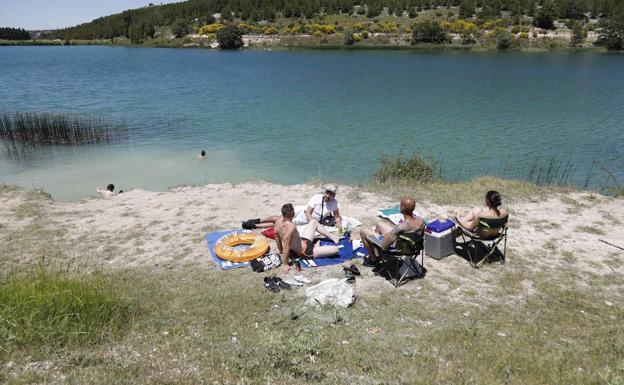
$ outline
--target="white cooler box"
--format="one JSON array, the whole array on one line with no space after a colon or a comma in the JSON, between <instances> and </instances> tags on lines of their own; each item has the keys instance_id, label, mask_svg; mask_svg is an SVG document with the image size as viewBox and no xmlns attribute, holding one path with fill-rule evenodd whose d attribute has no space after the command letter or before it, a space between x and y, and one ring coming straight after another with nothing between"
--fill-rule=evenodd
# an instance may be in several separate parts
<instances>
[{"instance_id":1,"label":"white cooler box","mask_svg":"<svg viewBox=\"0 0 624 385\"><path fill-rule=\"evenodd\" d=\"M438 260L454 253L454 238L453 233L454 227L445 231L439 233L433 232L425 232L424 241L425 253L431 257Z\"/></svg>"}]
</instances>

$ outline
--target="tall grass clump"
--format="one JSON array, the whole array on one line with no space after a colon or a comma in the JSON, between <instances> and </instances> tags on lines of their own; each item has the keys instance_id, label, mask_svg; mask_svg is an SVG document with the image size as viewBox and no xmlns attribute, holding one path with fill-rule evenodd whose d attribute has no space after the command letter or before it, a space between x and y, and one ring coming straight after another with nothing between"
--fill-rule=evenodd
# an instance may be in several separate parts
<instances>
[{"instance_id":1,"label":"tall grass clump","mask_svg":"<svg viewBox=\"0 0 624 385\"><path fill-rule=\"evenodd\" d=\"M49 145L71 145L94 144L106 144L126 139L128 132L126 125L122 123L109 123L99 118L88 118L66 114L56 114L33 112L17 112L11 113L3 112L0 116L0 138L3 142L8 153L17 158L24 150L34 146Z\"/></svg>"},{"instance_id":2,"label":"tall grass clump","mask_svg":"<svg viewBox=\"0 0 624 385\"><path fill-rule=\"evenodd\" d=\"M41 267L35 270L10 274L5 272L0 279L0 355L11 347L27 347L34 348L46 346L59 347L70 345L87 345L99 343L109 337L120 334L129 324L136 312L135 302L121 295L113 288L117 286L106 276L96 273L81 277L75 277L66 272L49 271Z\"/></svg>"},{"instance_id":3,"label":"tall grass clump","mask_svg":"<svg viewBox=\"0 0 624 385\"><path fill-rule=\"evenodd\" d=\"M417 153L413 153L410 157L405 157L402 150L398 155L388 155L382 152L379 156L380 165L373 178L374 182L381 183L401 181L401 182L420 183L424 183L431 182L435 176L435 166L434 161L425 158Z\"/></svg>"},{"instance_id":4,"label":"tall grass clump","mask_svg":"<svg viewBox=\"0 0 624 385\"><path fill-rule=\"evenodd\" d=\"M526 180L540 186L553 186L551 185L565 186L570 185L570 180L573 174L574 168L572 160L564 161L554 157L552 157L547 162L537 161L530 167L527 175ZM586 178L586 185L589 184L591 177L592 170L590 169Z\"/></svg>"}]
</instances>

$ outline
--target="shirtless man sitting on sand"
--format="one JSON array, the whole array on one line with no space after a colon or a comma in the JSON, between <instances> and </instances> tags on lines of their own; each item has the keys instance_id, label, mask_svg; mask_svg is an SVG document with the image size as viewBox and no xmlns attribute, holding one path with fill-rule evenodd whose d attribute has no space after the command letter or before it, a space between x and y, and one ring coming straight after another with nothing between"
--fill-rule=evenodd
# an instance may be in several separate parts
<instances>
[{"instance_id":1,"label":"shirtless man sitting on sand","mask_svg":"<svg viewBox=\"0 0 624 385\"><path fill-rule=\"evenodd\" d=\"M384 239L381 243L381 249L385 251L389 249L396 241L399 234L415 232L423 227L423 220L419 217L412 216L415 208L415 199L407 197L401 199L400 204L400 211L404 217L402 223L396 225L386 220L382 220L377 223L374 230L365 228L360 231L362 242L369 253L367 261L370 264L375 264L380 256L379 250L371 239L379 239L379 235L383 235Z\"/></svg>"},{"instance_id":2,"label":"shirtless man sitting on sand","mask_svg":"<svg viewBox=\"0 0 624 385\"><path fill-rule=\"evenodd\" d=\"M276 237L276 243L282 259L282 263L284 274L290 271L289 258L304 258L313 259L327 257L337 254L340 249L336 246L321 246L314 243L314 236L316 232L329 238L335 243L338 243L339 237L330 233L321 225L315 220L310 221L306 226L301 237L296 227L292 222L295 212L293 205L289 203L282 205L281 211L282 216L277 219L274 226Z\"/></svg>"}]
</instances>

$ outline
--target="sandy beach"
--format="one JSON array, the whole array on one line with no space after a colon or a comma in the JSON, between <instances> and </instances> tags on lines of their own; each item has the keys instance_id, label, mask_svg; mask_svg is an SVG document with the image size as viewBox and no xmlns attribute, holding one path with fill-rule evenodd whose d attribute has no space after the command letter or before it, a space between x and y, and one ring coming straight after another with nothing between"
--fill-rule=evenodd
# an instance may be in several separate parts
<instances>
[{"instance_id":1,"label":"sandy beach","mask_svg":"<svg viewBox=\"0 0 624 385\"><path fill-rule=\"evenodd\" d=\"M159 267L172 269L191 264L202 269L214 269L204 237L207 231L238 229L242 220L276 214L283 203L305 204L311 195L320 191L320 187L309 184L286 186L260 182L237 184L216 184L199 187L179 187L166 192L153 192L137 189L109 198L91 198L72 203L61 203L18 189L6 188L0 196L3 209L0 215L0 241L9 248L4 250L20 262L35 262L44 257L108 268ZM622 251L599 240L622 246L624 238L624 209L623 200L588 192L549 193L549 198L515 199L507 206L511 212L507 267L492 270L499 273L503 269L525 269L531 271L554 271L562 267L602 275L615 274L624 275L624 264L621 260ZM377 209L396 206L396 198L365 191L357 187L341 186L338 195L342 214L358 218L366 227L375 224ZM475 275L466 261L454 255L439 261L427 258L425 262L428 272L426 279L436 283L469 280L473 283L485 284L492 268ZM468 206L431 204L425 196L415 195L417 212L429 219L466 211ZM334 275L340 271L340 266L316 268L311 274L321 277ZM28 239L28 232L42 231L43 237ZM363 280L372 285L385 285L379 280Z\"/></svg>"}]
</instances>

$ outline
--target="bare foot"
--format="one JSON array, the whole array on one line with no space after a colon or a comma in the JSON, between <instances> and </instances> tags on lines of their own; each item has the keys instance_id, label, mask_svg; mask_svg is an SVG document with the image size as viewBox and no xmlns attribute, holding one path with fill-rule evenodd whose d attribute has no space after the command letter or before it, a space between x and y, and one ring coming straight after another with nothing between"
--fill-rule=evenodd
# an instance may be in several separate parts
<instances>
[{"instance_id":1,"label":"bare foot","mask_svg":"<svg viewBox=\"0 0 624 385\"><path fill-rule=\"evenodd\" d=\"M330 234L330 239L331 239L333 243L338 244L340 240L340 236L339 236L335 234Z\"/></svg>"}]
</instances>

